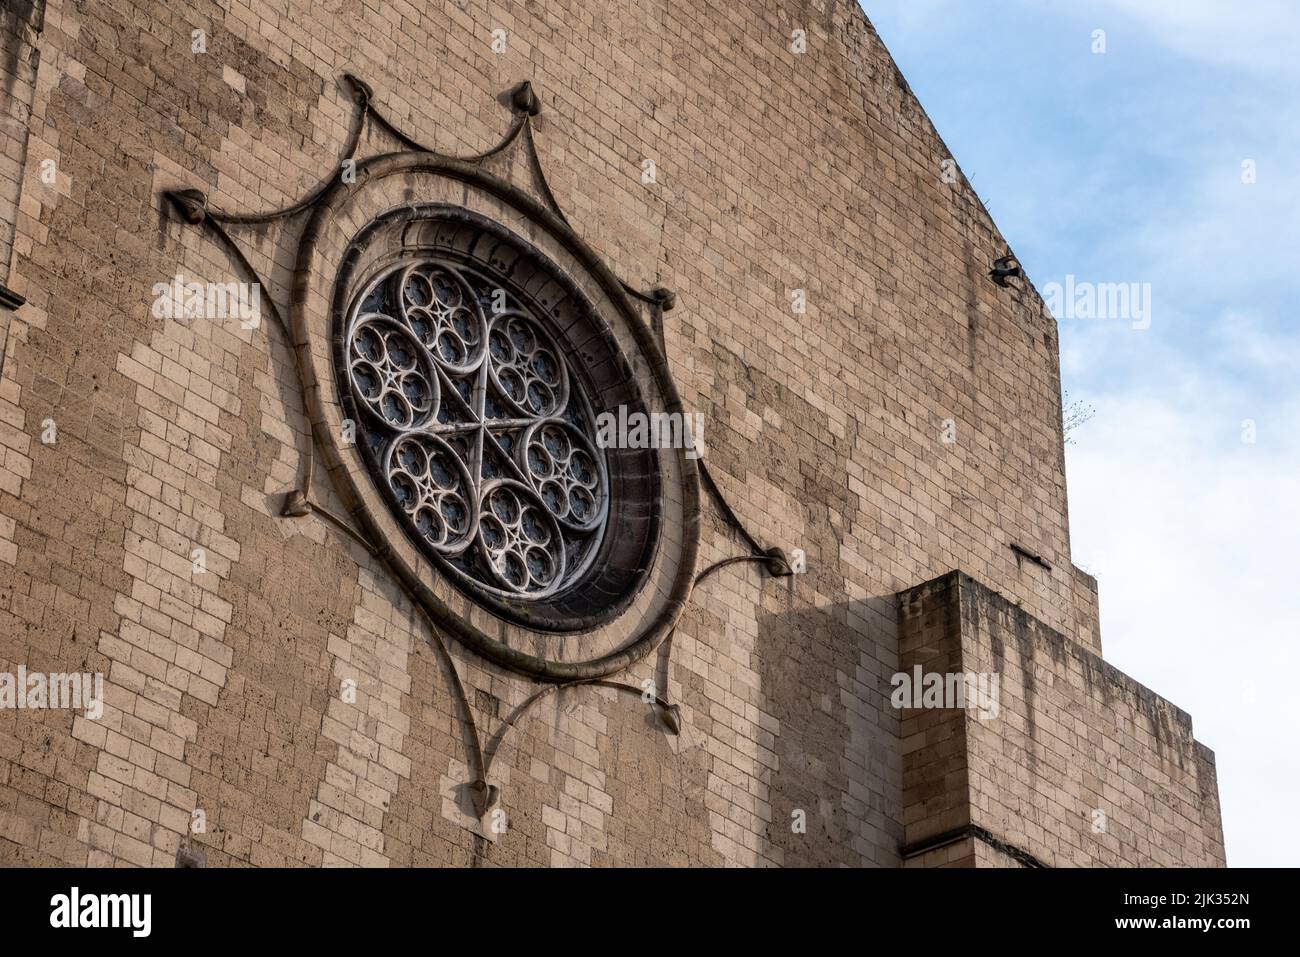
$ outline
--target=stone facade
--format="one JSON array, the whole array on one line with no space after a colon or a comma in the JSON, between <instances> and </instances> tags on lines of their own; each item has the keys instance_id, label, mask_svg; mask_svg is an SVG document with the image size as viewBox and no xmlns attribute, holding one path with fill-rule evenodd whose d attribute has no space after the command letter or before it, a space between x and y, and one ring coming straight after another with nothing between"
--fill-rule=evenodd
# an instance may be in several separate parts
<instances>
[{"instance_id":1,"label":"stone facade","mask_svg":"<svg viewBox=\"0 0 1300 957\"><path fill-rule=\"evenodd\" d=\"M229 4L52 1L7 8L0 211L8 286L26 300L3 327L0 420L0 671L104 673L105 702L98 720L67 709L0 711L0 863L99 865L649 865L1222 864L1213 756L1193 740L1187 716L1100 662L1096 584L1070 564L1056 329L1031 285L991 283L988 269L1009 247L964 179L944 175L948 152L861 11L849 1L731 3L262 2ZM352 156L364 159L404 147L394 130L441 153L470 156L491 148L519 113L505 94L527 79L541 102L527 138L477 165L546 211L552 197L570 227L417 169L369 178L371 210L336 189L338 250L382 208L439 199L490 211L576 275L585 248L635 290L673 289L671 312L632 298L640 317L614 329L644 392L705 414L708 471L745 531L760 543L808 553L807 573L773 578L761 562L730 563L699 581L666 642L608 679L660 696L652 706L610 684L544 686L454 636L461 624L542 656L573 661L615 650L669 601L673 581L752 549L680 456L664 455L663 546L633 607L594 637L529 635L448 592L423 605L384 554L340 529L358 514L337 473L307 467L332 423L300 376L307 326L159 318L154 287L175 277L218 284L252 278L213 233L180 220L166 192L196 188L212 209L245 212L287 207L337 178L362 95L344 73L365 81L374 111ZM301 220L229 226L282 316L323 312L333 273L300 269ZM1003 675L1000 719L894 708L891 677L929 662ZM590 269L592 296L616 312L624 295ZM654 329L670 376L661 382L640 335ZM305 474L310 507L284 509Z\"/></svg>"},{"instance_id":2,"label":"stone facade","mask_svg":"<svg viewBox=\"0 0 1300 957\"><path fill-rule=\"evenodd\" d=\"M1000 676L997 714L982 715L979 710L906 709L903 724L905 848L908 866L994 862L1015 867L1025 863L1017 848L1045 866L1223 866L1224 858L1213 753L1193 739L1190 716L1107 664L1088 648L1049 628L1002 597L956 571L901 594L903 670Z\"/></svg>"}]
</instances>

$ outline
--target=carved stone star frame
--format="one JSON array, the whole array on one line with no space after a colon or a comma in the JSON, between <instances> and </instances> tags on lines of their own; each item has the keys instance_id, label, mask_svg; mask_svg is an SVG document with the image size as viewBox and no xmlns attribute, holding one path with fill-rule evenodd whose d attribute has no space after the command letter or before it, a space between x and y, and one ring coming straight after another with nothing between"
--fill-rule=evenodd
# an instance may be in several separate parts
<instances>
[{"instance_id":1,"label":"carved stone star frame","mask_svg":"<svg viewBox=\"0 0 1300 957\"><path fill-rule=\"evenodd\" d=\"M360 412L338 372L355 324L356 302L375 276L431 254L508 277L514 294L546 315L547 331L568 356L595 413L619 408L685 414L662 347L662 316L676 301L664 287L643 293L622 282L570 225L545 179L531 131L541 103L526 81L508 92L513 121L498 145L480 154L457 158L424 147L383 118L366 83L345 74L355 107L340 169L297 203L268 212L232 213L212 208L198 189L171 190L165 196L184 222L209 228L248 277L258 279L265 309L290 342L312 430L296 487L286 494L282 515L295 519L315 512L361 544L390 571L429 622L432 644L442 653L469 736L477 811L481 816L497 798L487 781L490 762L506 731L537 701L558 688L589 683L641 695L644 689L610 679L647 656L669 637L696 583L722 566L736 561L755 561L771 575L789 575L791 569L779 549L764 550L734 516L709 474L681 449L606 450L610 513L604 539L586 577L545 603L484 589L430 560L381 489L361 441L344 441ZM507 719L485 752L466 694L441 636L446 632L496 664L542 683ZM286 317L232 233L263 231L274 223L297 241ZM751 554L723 560L694 577L698 552L701 476L723 512L749 545ZM318 456L347 513L336 515L311 496ZM492 171L521 148L531 179L532 191ZM401 148L363 157L356 154L367 130L389 136ZM670 734L680 731L680 708L656 693L653 702Z\"/></svg>"}]
</instances>

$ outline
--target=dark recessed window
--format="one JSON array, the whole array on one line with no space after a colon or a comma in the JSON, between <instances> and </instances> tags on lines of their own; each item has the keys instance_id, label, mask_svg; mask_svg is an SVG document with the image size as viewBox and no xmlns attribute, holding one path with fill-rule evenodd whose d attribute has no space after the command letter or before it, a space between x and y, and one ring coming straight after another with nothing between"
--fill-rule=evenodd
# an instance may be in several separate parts
<instances>
[{"instance_id":1,"label":"dark recessed window","mask_svg":"<svg viewBox=\"0 0 1300 957\"><path fill-rule=\"evenodd\" d=\"M592 407L566 356L539 319L509 290L504 279L470 267L430 258L400 265L370 283L354 308L346 337L348 386L365 419L365 439L389 500L420 547L484 589L515 598L536 599L551 596L582 576L599 544L609 510L605 453L596 446Z\"/></svg>"}]
</instances>

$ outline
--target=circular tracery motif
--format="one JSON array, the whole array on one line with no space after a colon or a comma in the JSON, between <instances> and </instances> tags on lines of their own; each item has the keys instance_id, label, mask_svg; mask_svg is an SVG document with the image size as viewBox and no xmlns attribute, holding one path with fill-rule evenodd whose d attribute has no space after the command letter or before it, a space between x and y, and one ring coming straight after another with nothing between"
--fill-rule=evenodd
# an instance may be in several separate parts
<instances>
[{"instance_id":1,"label":"circular tracery motif","mask_svg":"<svg viewBox=\"0 0 1300 957\"><path fill-rule=\"evenodd\" d=\"M462 551L471 541L476 526L478 509L472 493L472 483L464 464L449 445L435 436L412 433L389 443L385 469L389 484L400 507L422 542L448 555Z\"/></svg>"},{"instance_id":2,"label":"circular tracery motif","mask_svg":"<svg viewBox=\"0 0 1300 957\"><path fill-rule=\"evenodd\" d=\"M387 271L365 289L351 315L347 333L346 376L353 398L366 415L365 438L394 508L420 546L481 588L508 597L535 599L555 595L585 572L599 544L608 512L608 479L604 454L594 442L594 416L558 345L524 303L501 285L467 267L427 260Z\"/></svg>"},{"instance_id":3,"label":"circular tracery motif","mask_svg":"<svg viewBox=\"0 0 1300 957\"><path fill-rule=\"evenodd\" d=\"M354 326L350 338L350 374L354 392L370 411L392 427L401 428L422 424L428 419L437 401L438 381L418 344L406 330L385 316L373 314L362 315Z\"/></svg>"}]
</instances>

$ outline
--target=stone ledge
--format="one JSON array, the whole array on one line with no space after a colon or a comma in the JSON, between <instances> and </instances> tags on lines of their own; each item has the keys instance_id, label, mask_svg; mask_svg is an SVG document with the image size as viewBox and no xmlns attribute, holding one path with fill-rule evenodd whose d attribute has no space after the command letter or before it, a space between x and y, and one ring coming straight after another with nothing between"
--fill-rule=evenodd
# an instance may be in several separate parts
<instances>
[{"instance_id":1,"label":"stone ledge","mask_svg":"<svg viewBox=\"0 0 1300 957\"><path fill-rule=\"evenodd\" d=\"M1049 866L1147 864L1210 866L1224 863L1213 752L1193 738L1191 716L1108 663L1089 648L1055 630L963 572L955 571L897 594L900 610L900 668L905 675L997 676L992 709L978 714L970 700L916 700L902 711L905 847L927 849L940 837L977 827Z\"/></svg>"}]
</instances>

